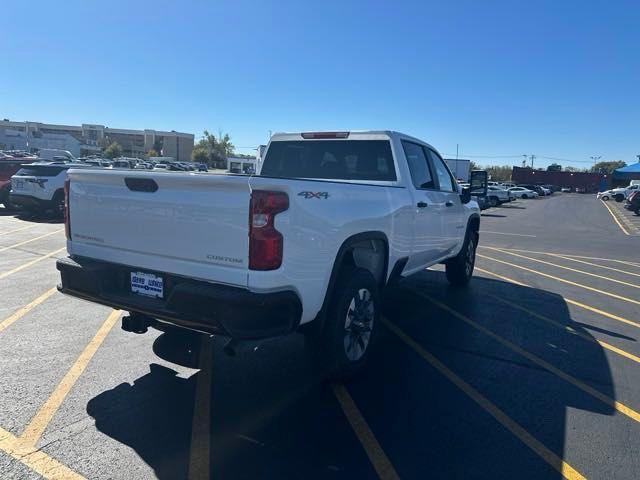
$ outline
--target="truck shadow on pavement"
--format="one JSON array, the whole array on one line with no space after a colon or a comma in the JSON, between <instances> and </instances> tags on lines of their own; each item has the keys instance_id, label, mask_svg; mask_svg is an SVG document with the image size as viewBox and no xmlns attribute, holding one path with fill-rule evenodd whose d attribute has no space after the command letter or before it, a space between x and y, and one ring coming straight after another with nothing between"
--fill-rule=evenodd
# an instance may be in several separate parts
<instances>
[{"instance_id":1,"label":"truck shadow on pavement","mask_svg":"<svg viewBox=\"0 0 640 480\"><path fill-rule=\"evenodd\" d=\"M293 335L269 342L256 351L240 352L235 358L224 355L220 340L214 340L212 383L205 389L211 408L199 419L197 385L202 371L184 379L170 368L152 363L149 373L129 384L120 385L93 398L86 407L98 430L133 449L160 479L188 478L193 424L203 421L209 425L208 450L209 476L229 478L375 478L375 472L328 385L304 349L301 335ZM516 353L427 300L422 292L614 399L610 369L600 346L591 340L585 325L573 321L563 298L550 292L477 277L467 289L449 288L442 273L428 271L403 281L385 294L385 317L527 430L558 456L563 457L568 407L611 416L613 409ZM562 476L544 462L388 329L383 328L366 372L345 385L401 478L503 478L514 475L527 478L558 478ZM582 333L587 338L569 334L561 328L539 321L494 299L491 295L507 299Z\"/></svg>"}]
</instances>

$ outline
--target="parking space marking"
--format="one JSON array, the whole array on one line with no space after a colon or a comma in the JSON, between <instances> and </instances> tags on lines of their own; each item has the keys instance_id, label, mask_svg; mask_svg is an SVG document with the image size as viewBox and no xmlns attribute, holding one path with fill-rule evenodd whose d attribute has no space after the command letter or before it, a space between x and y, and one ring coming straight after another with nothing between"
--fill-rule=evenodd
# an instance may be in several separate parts
<instances>
[{"instance_id":1,"label":"parking space marking","mask_svg":"<svg viewBox=\"0 0 640 480\"><path fill-rule=\"evenodd\" d=\"M640 305L640 301L619 295L592 287L568 280L545 273L541 272L522 266L480 254L477 255L477 256L523 270L558 281L601 294L620 300L635 304Z\"/></svg>"},{"instance_id":2,"label":"parking space marking","mask_svg":"<svg viewBox=\"0 0 640 480\"><path fill-rule=\"evenodd\" d=\"M554 366L545 360L511 342L443 303L422 292L411 289L412 292L424 298L443 310L479 331L490 337L506 347L579 389L608 405L624 415L637 422L640 422L640 413L604 394L578 379Z\"/></svg>"},{"instance_id":3,"label":"parking space marking","mask_svg":"<svg viewBox=\"0 0 640 480\"><path fill-rule=\"evenodd\" d=\"M549 252L529 250L518 249L510 248L511 251L521 252L525 253L534 254L538 254L554 256L567 257L574 259L578 258L581 259L597 260L613 262L640 268L640 264L629 261L614 259L598 257L585 256L562 253L561 254Z\"/></svg>"},{"instance_id":4,"label":"parking space marking","mask_svg":"<svg viewBox=\"0 0 640 480\"><path fill-rule=\"evenodd\" d=\"M190 454L188 474L188 480L194 480L199 479L206 480L210 478L210 440L211 418L211 398L213 378L213 354L214 350L213 339L208 336L202 336L200 345L199 364L200 369L196 383L191 435Z\"/></svg>"},{"instance_id":5,"label":"parking space marking","mask_svg":"<svg viewBox=\"0 0 640 480\"><path fill-rule=\"evenodd\" d=\"M21 308L5 319L0 322L0 333L4 330L42 303L54 294L58 290L54 287L44 293L28 304Z\"/></svg>"},{"instance_id":6,"label":"parking space marking","mask_svg":"<svg viewBox=\"0 0 640 480\"><path fill-rule=\"evenodd\" d=\"M560 473L566 479L576 480L585 478L582 474L549 449L487 398L456 374L429 352L398 327L385 318L380 319L383 324L428 363L461 390L477 404L529 448L544 460L548 464Z\"/></svg>"},{"instance_id":7,"label":"parking space marking","mask_svg":"<svg viewBox=\"0 0 640 480\"><path fill-rule=\"evenodd\" d=\"M35 447L50 422L64 400L81 375L96 352L120 317L122 312L119 310L114 310L109 315L95 335L79 356L73 365L65 375L51 395L31 420L19 438L22 445Z\"/></svg>"},{"instance_id":8,"label":"parking space marking","mask_svg":"<svg viewBox=\"0 0 640 480\"><path fill-rule=\"evenodd\" d=\"M23 241L16 244L0 248L0 252L1 252L21 246L38 240L58 233L62 232L62 229L51 232L50 232L46 234L33 238L29 240Z\"/></svg>"},{"instance_id":9,"label":"parking space marking","mask_svg":"<svg viewBox=\"0 0 640 480\"><path fill-rule=\"evenodd\" d=\"M505 235L523 237L529 237L536 238L536 236L535 235L521 234L512 233L498 232L492 231L480 230L479 233L485 233L492 234Z\"/></svg>"},{"instance_id":10,"label":"parking space marking","mask_svg":"<svg viewBox=\"0 0 640 480\"><path fill-rule=\"evenodd\" d=\"M622 270L604 265L597 264L578 259L555 254L556 257L575 262L604 269L609 270L628 275L640 277L640 273L629 272L624 270Z\"/></svg>"},{"instance_id":11,"label":"parking space marking","mask_svg":"<svg viewBox=\"0 0 640 480\"><path fill-rule=\"evenodd\" d=\"M611 215L616 223L623 232L624 234L629 235L629 233L623 226L609 206L603 201L600 202L604 205Z\"/></svg>"},{"instance_id":12,"label":"parking space marking","mask_svg":"<svg viewBox=\"0 0 640 480\"><path fill-rule=\"evenodd\" d=\"M48 480L83 480L84 477L45 453L33 447L25 447L21 445L19 438L8 432L0 428L0 451L2 451Z\"/></svg>"},{"instance_id":13,"label":"parking space marking","mask_svg":"<svg viewBox=\"0 0 640 480\"><path fill-rule=\"evenodd\" d=\"M31 266L37 263L53 256L61 252L67 248L65 247L54 251L39 257L4 273L0 274L0 279L5 278L15 273Z\"/></svg>"},{"instance_id":14,"label":"parking space marking","mask_svg":"<svg viewBox=\"0 0 640 480\"><path fill-rule=\"evenodd\" d=\"M34 228L39 225L37 224L32 224L34 225L29 225L6 232L0 233L0 236L8 235L14 233L25 230L33 228Z\"/></svg>"},{"instance_id":15,"label":"parking space marking","mask_svg":"<svg viewBox=\"0 0 640 480\"><path fill-rule=\"evenodd\" d=\"M518 304L505 299L493 294L486 294L498 301L523 312L546 323L554 326L571 334L578 336L587 341L598 344L604 348L622 356L635 362L640 364L640 357L626 351L608 343L597 339L581 331L576 330L570 326L558 322L548 317L526 308Z\"/></svg>"},{"instance_id":16,"label":"parking space marking","mask_svg":"<svg viewBox=\"0 0 640 480\"><path fill-rule=\"evenodd\" d=\"M380 479L387 480L392 480L399 479L397 472L383 450L355 402L344 385L334 383L330 386L341 407L343 412L357 436Z\"/></svg>"},{"instance_id":17,"label":"parking space marking","mask_svg":"<svg viewBox=\"0 0 640 480\"><path fill-rule=\"evenodd\" d=\"M539 263L574 272L602 279L634 288L640 289L639 285L634 284L596 274L573 268L564 266L527 256L512 252L508 249L498 248L486 246L479 246L479 248L489 249L491 250L521 258Z\"/></svg>"},{"instance_id":18,"label":"parking space marking","mask_svg":"<svg viewBox=\"0 0 640 480\"><path fill-rule=\"evenodd\" d=\"M555 293L553 294L558 295L566 302L581 308L606 317L635 327L640 328L640 324L619 316L582 303ZM529 286L511 278L477 267L474 269L476 270L518 285L527 287Z\"/></svg>"}]
</instances>

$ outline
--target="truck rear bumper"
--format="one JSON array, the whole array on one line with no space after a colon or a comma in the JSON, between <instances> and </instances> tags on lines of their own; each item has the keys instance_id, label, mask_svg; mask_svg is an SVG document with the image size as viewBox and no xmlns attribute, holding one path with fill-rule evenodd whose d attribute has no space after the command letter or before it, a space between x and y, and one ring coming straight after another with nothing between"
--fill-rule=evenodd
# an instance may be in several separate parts
<instances>
[{"instance_id":1,"label":"truck rear bumper","mask_svg":"<svg viewBox=\"0 0 640 480\"><path fill-rule=\"evenodd\" d=\"M162 322L207 333L224 335L238 339L252 339L267 338L286 334L296 329L300 321L302 308L297 294L291 290L264 294L254 293L242 288L206 282L160 272L148 272L161 276L164 280L164 299L141 296L130 291L130 273L141 269L137 268L80 257L69 257L57 261L57 268L61 273L61 282L57 289L66 294L118 309L141 313L157 319Z\"/></svg>"}]
</instances>

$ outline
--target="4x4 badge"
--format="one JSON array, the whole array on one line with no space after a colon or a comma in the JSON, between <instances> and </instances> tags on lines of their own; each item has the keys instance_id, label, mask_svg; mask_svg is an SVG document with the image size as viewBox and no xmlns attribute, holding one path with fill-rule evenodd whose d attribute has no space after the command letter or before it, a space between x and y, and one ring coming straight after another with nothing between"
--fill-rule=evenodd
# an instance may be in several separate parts
<instances>
[{"instance_id":1,"label":"4x4 badge","mask_svg":"<svg viewBox=\"0 0 640 480\"><path fill-rule=\"evenodd\" d=\"M330 193L326 192L318 192L304 191L299 193L298 192L298 196L302 196L306 199L316 198L321 199L328 199Z\"/></svg>"}]
</instances>

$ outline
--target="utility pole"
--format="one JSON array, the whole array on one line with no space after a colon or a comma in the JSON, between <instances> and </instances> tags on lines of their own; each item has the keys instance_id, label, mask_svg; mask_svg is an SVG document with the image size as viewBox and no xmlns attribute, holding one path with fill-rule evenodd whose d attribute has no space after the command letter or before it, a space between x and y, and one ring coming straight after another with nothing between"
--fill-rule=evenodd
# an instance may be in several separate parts
<instances>
[{"instance_id":1,"label":"utility pole","mask_svg":"<svg viewBox=\"0 0 640 480\"><path fill-rule=\"evenodd\" d=\"M523 168L526 167L527 160L528 156L525 154L521 155L523 156L522 166Z\"/></svg>"},{"instance_id":2,"label":"utility pole","mask_svg":"<svg viewBox=\"0 0 640 480\"><path fill-rule=\"evenodd\" d=\"M537 156L532 154L530 157L531 161L531 167L533 170L534 166L534 160L536 157Z\"/></svg>"},{"instance_id":3,"label":"utility pole","mask_svg":"<svg viewBox=\"0 0 640 480\"><path fill-rule=\"evenodd\" d=\"M459 144L456 144L456 160L458 160L459 146ZM640 155L638 157L640 160Z\"/></svg>"}]
</instances>

